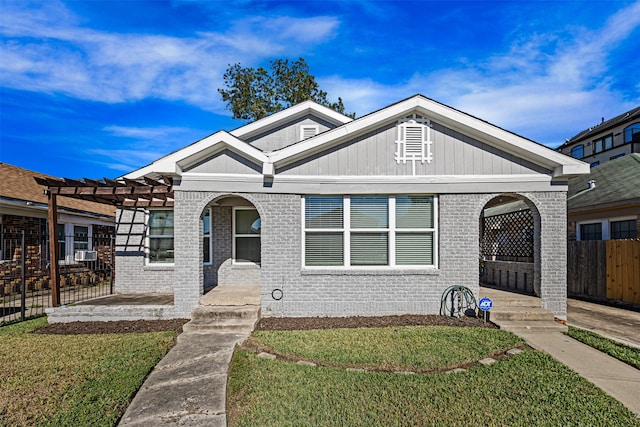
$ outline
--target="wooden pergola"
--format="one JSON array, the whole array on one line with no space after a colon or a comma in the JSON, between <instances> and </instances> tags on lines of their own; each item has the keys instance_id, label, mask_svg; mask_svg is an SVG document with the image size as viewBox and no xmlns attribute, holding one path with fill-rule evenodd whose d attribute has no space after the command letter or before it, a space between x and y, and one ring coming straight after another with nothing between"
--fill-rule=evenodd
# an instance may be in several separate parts
<instances>
[{"instance_id":1,"label":"wooden pergola","mask_svg":"<svg viewBox=\"0 0 640 427\"><path fill-rule=\"evenodd\" d=\"M50 272L52 296L52 307L58 307L60 303L60 271L58 267L57 223L57 196L68 197L92 202L112 205L117 208L154 207L172 207L174 202L173 195L173 178L163 175L157 179L145 178L141 180L133 180L125 178L114 180L107 179L99 180L84 179L78 180L65 178L61 179L34 177L37 183L48 188L45 192L48 198L48 223L50 259Z\"/></svg>"}]
</instances>

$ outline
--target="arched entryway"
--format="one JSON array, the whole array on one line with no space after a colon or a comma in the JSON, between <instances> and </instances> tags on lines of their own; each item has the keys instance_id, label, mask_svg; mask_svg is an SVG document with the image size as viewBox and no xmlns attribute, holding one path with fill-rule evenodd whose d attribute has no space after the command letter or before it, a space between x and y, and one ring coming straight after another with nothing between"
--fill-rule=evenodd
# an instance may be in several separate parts
<instances>
[{"instance_id":1,"label":"arched entryway","mask_svg":"<svg viewBox=\"0 0 640 427\"><path fill-rule=\"evenodd\" d=\"M540 296L539 253L540 225L540 216L534 204L528 198L515 194L504 194L491 198L484 206L479 217L480 286L489 286L499 289L531 295Z\"/></svg>"},{"instance_id":2,"label":"arched entryway","mask_svg":"<svg viewBox=\"0 0 640 427\"><path fill-rule=\"evenodd\" d=\"M203 292L207 291L218 285L260 285L260 272L262 257L261 229L262 221L258 207L248 199L238 195L229 194L216 197L207 203L201 213L201 251L203 260Z\"/></svg>"}]
</instances>

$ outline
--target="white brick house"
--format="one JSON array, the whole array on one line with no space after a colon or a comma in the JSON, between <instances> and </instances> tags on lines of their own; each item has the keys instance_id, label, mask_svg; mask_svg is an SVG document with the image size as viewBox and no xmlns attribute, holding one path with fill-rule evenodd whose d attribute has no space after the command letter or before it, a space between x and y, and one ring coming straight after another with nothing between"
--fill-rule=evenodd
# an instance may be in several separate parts
<instances>
[{"instance_id":1,"label":"white brick house","mask_svg":"<svg viewBox=\"0 0 640 427\"><path fill-rule=\"evenodd\" d=\"M262 316L328 316L438 313L442 292L451 285L465 285L478 294L479 221L484 206L502 196L523 200L534 212L535 286L543 307L566 319L566 197L568 177L588 173L589 165L418 94L355 120L312 102L300 104L230 132L218 132L124 176L130 180L165 175L174 178L174 208L123 209L118 214L116 291L131 293L173 291L175 314L188 316L205 290L220 284L261 284Z\"/></svg>"}]
</instances>

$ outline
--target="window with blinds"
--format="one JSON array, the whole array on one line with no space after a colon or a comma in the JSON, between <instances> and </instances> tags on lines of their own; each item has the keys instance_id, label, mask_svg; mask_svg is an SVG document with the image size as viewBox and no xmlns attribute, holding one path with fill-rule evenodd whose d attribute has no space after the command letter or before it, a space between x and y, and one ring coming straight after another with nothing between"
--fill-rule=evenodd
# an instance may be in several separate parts
<instances>
[{"instance_id":1,"label":"window with blinds","mask_svg":"<svg viewBox=\"0 0 640 427\"><path fill-rule=\"evenodd\" d=\"M402 266L435 266L436 224L436 197L431 195L406 195L402 196L308 196L303 198L304 220L304 266L385 266L389 267Z\"/></svg>"}]
</instances>

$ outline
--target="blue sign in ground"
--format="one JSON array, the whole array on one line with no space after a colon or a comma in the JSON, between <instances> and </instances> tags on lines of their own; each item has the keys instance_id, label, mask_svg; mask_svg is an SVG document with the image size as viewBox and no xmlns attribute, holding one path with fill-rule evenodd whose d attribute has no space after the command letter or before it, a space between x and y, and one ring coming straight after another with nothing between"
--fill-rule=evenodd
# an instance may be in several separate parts
<instances>
[{"instance_id":1,"label":"blue sign in ground","mask_svg":"<svg viewBox=\"0 0 640 427\"><path fill-rule=\"evenodd\" d=\"M478 307L483 311L488 311L492 309L493 303L491 299L486 297L482 297L484 298L481 298L478 304Z\"/></svg>"}]
</instances>

